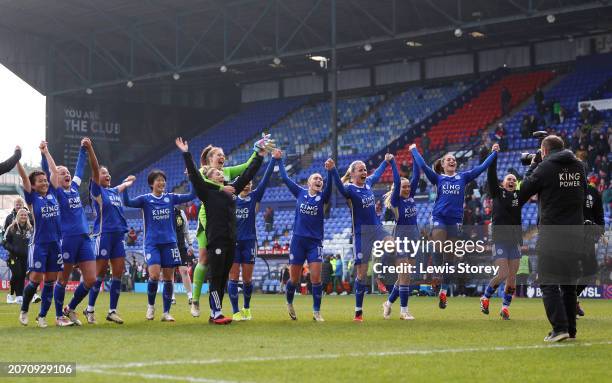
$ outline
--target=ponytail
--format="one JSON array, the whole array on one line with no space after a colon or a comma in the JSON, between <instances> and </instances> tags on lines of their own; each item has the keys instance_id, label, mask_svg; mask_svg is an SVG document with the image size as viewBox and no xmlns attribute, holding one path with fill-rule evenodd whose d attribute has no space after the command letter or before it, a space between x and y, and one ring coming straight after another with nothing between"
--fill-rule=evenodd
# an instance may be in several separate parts
<instances>
[{"instance_id":1,"label":"ponytail","mask_svg":"<svg viewBox=\"0 0 612 383\"><path fill-rule=\"evenodd\" d=\"M439 158L434 162L433 167L434 171L438 174L443 174L444 172L442 165L442 158Z\"/></svg>"},{"instance_id":2,"label":"ponytail","mask_svg":"<svg viewBox=\"0 0 612 383\"><path fill-rule=\"evenodd\" d=\"M202 151L200 158L200 166L203 167L208 165L208 157L212 155L214 151L220 149L220 148L209 144L209 145L205 147Z\"/></svg>"},{"instance_id":3,"label":"ponytail","mask_svg":"<svg viewBox=\"0 0 612 383\"><path fill-rule=\"evenodd\" d=\"M395 188L395 184L394 182L391 186L390 190L382 196L384 202L384 206L389 209L390 208L394 208L391 203L392 194L393 194ZM401 187L401 182L405 180L408 181L408 179L404 177L400 177L400 185Z\"/></svg>"}]
</instances>

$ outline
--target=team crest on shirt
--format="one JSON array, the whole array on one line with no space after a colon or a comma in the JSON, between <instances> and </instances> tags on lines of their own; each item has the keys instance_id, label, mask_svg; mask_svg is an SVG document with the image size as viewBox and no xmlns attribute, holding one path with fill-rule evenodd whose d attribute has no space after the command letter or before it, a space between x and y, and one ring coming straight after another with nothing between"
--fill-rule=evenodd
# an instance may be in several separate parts
<instances>
[{"instance_id":1,"label":"team crest on shirt","mask_svg":"<svg viewBox=\"0 0 612 383\"><path fill-rule=\"evenodd\" d=\"M149 253L147 254L146 255L146 259L149 260L151 259L151 254Z\"/></svg>"},{"instance_id":2,"label":"team crest on shirt","mask_svg":"<svg viewBox=\"0 0 612 383\"><path fill-rule=\"evenodd\" d=\"M47 194L46 198L49 200L52 200L53 198L53 196L51 194Z\"/></svg>"},{"instance_id":3,"label":"team crest on shirt","mask_svg":"<svg viewBox=\"0 0 612 383\"><path fill-rule=\"evenodd\" d=\"M368 190L370 190L370 186L367 184L366 183L365 188Z\"/></svg>"},{"instance_id":4,"label":"team crest on shirt","mask_svg":"<svg viewBox=\"0 0 612 383\"><path fill-rule=\"evenodd\" d=\"M461 176L460 175L456 175L454 178L457 180L460 180L461 178Z\"/></svg>"},{"instance_id":5,"label":"team crest on shirt","mask_svg":"<svg viewBox=\"0 0 612 383\"><path fill-rule=\"evenodd\" d=\"M250 202L251 200L251 198L252 197L248 196L243 200L246 202Z\"/></svg>"},{"instance_id":6,"label":"team crest on shirt","mask_svg":"<svg viewBox=\"0 0 612 383\"><path fill-rule=\"evenodd\" d=\"M318 194L315 198L315 202L316 200L317 202L321 200L321 198Z\"/></svg>"},{"instance_id":7,"label":"team crest on shirt","mask_svg":"<svg viewBox=\"0 0 612 383\"><path fill-rule=\"evenodd\" d=\"M171 200L167 197L165 197L164 200L164 202L169 203L170 201Z\"/></svg>"}]
</instances>

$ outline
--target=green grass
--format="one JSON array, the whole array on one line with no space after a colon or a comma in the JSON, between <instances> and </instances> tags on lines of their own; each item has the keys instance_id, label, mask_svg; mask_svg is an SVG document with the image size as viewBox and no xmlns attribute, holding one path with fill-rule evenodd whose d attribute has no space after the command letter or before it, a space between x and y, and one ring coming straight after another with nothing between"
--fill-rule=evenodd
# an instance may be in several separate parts
<instances>
[{"instance_id":1,"label":"green grass","mask_svg":"<svg viewBox=\"0 0 612 383\"><path fill-rule=\"evenodd\" d=\"M489 317L480 314L478 298L450 298L447 310L438 310L436 299L419 297L410 299L410 310L417 320L408 322L398 320L399 305L395 304L392 320L383 320L381 314L382 296L366 296L364 323L352 323L354 296L325 296L323 303L324 324L311 321L311 296L297 296L295 301L299 320L294 323L287 318L283 296L255 295L252 301L253 321L237 323L227 326L212 326L207 323L207 310L203 310L204 316L196 319L189 315L185 296L180 296L172 311L177 323L160 323L161 295L158 295L157 320L150 322L145 321L146 294L123 293L120 300L119 311L126 323L118 325L103 321L109 299L107 294L101 294L98 305L98 326L38 329L33 322L39 305L33 305L30 312L30 325L24 329L17 320L19 306L0 303L0 336L4 361L61 361L77 363L77 378L57 378L52 380L94 382L190 381L309 382L374 381L378 382L433 381L516 381L532 382L581 380L592 382L609 381L612 352L612 301L586 300L582 304L588 316L579 320L578 341L554 346L545 344L542 339L550 329L540 300L515 299L511 307L512 321L503 321L496 315L502 300L492 300ZM129 362L158 362L175 361L165 365L125 366ZM17 382L49 382L47 378L12 379ZM54 311L52 306L48 317L51 326ZM5 294L1 294L0 302L5 302ZM230 308L226 298L226 311Z\"/></svg>"}]
</instances>

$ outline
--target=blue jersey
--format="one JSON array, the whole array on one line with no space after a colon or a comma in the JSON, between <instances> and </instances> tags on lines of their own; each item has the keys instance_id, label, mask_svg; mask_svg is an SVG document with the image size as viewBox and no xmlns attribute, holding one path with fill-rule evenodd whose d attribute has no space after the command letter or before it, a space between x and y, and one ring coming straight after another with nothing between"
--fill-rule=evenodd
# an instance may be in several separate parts
<instances>
[{"instance_id":1,"label":"blue jersey","mask_svg":"<svg viewBox=\"0 0 612 383\"><path fill-rule=\"evenodd\" d=\"M111 188L102 187L92 180L90 183L90 193L93 199L93 204L96 215L93 232L97 235L103 233L120 232L127 233L127 225L123 211L122 200L117 187Z\"/></svg>"},{"instance_id":2,"label":"blue jersey","mask_svg":"<svg viewBox=\"0 0 612 383\"><path fill-rule=\"evenodd\" d=\"M238 195L236 201L236 214L237 236L237 241L256 240L256 206L262 199L268 182L276 164L276 160L272 159L269 163L263 176L257 188L253 190L244 198Z\"/></svg>"},{"instance_id":3,"label":"blue jersey","mask_svg":"<svg viewBox=\"0 0 612 383\"><path fill-rule=\"evenodd\" d=\"M372 226L381 226L380 220L375 209L376 202L374 193L372 189L373 185L379 180L387 166L387 162L383 161L372 175L366 178L365 184L362 188L351 183L347 184L343 184L338 173L336 168L333 169L332 176L340 192L347 200L352 213L353 221L353 232L356 236L361 234L361 226L367 225Z\"/></svg>"},{"instance_id":4,"label":"blue jersey","mask_svg":"<svg viewBox=\"0 0 612 383\"><path fill-rule=\"evenodd\" d=\"M431 183L437 186L437 195L432 214L433 217L444 217L462 221L464 211L463 207L465 196L465 186L470 182L478 177L491 163L497 157L497 152L491 153L483 163L468 171L463 172L459 172L452 176L438 174L425 164L424 160L416 149L412 149L411 152L414 159L425 174Z\"/></svg>"},{"instance_id":5,"label":"blue jersey","mask_svg":"<svg viewBox=\"0 0 612 383\"><path fill-rule=\"evenodd\" d=\"M85 148L81 147L78 158L75 173L72 178L72 181L68 190L61 187L57 188L56 195L60 206L61 218L61 228L63 237L87 234L89 233L89 228L86 216L82 204L79 191L84 170L84 166L87 153ZM47 175L48 179L51 177L46 157L42 155L42 167Z\"/></svg>"},{"instance_id":6,"label":"blue jersey","mask_svg":"<svg viewBox=\"0 0 612 383\"><path fill-rule=\"evenodd\" d=\"M24 191L25 199L26 203L31 206L31 211L34 218L34 229L33 244L40 244L54 242L59 242L61 238L61 230L60 207L56 195L57 191L50 183L48 192L45 197L33 190L29 193Z\"/></svg>"},{"instance_id":7,"label":"blue jersey","mask_svg":"<svg viewBox=\"0 0 612 383\"><path fill-rule=\"evenodd\" d=\"M194 199L196 194L193 191L189 194L164 193L158 197L151 193L142 195L130 200L126 188L123 192L123 201L125 206L142 209L144 223L145 247L171 243L176 244L177 240L175 228L175 222L174 205L185 203Z\"/></svg>"},{"instance_id":8,"label":"blue jersey","mask_svg":"<svg viewBox=\"0 0 612 383\"><path fill-rule=\"evenodd\" d=\"M418 185L420 174L420 170L415 160L413 163L413 170L410 182L410 193L407 199L400 196L401 182L401 178L396 165L395 161L391 161L392 171L393 171L394 189L391 198L391 205L395 210L397 225L404 225L417 226L417 212L416 205L414 201L414 197Z\"/></svg>"},{"instance_id":9,"label":"blue jersey","mask_svg":"<svg viewBox=\"0 0 612 383\"><path fill-rule=\"evenodd\" d=\"M314 239L321 241L324 239L324 205L328 203L331 196L332 184L329 173L325 182L323 191L311 195L308 190L300 186L288 177L281 159L279 168L280 174L283 180L296 199L296 209L293 230L293 234L302 237Z\"/></svg>"}]
</instances>

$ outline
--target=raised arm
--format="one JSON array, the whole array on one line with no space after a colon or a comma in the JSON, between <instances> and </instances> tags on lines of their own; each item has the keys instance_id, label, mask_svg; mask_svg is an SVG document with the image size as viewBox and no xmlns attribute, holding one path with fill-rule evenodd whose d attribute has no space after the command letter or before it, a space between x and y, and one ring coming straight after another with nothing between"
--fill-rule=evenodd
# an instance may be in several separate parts
<instances>
[{"instance_id":1,"label":"raised arm","mask_svg":"<svg viewBox=\"0 0 612 383\"><path fill-rule=\"evenodd\" d=\"M31 184L27 174L25 170L22 165L18 162L17 165L17 169L20 176L22 180L23 186L24 191L28 194L31 193Z\"/></svg>"},{"instance_id":2,"label":"raised arm","mask_svg":"<svg viewBox=\"0 0 612 383\"><path fill-rule=\"evenodd\" d=\"M243 173L248 167L255 158L257 156L257 152L255 150L246 162L242 164L224 168L224 173L228 175L229 175L229 179L231 180L237 177Z\"/></svg>"},{"instance_id":3,"label":"raised arm","mask_svg":"<svg viewBox=\"0 0 612 383\"><path fill-rule=\"evenodd\" d=\"M411 178L410 183L411 190L410 192L410 196L412 199L415 195L417 190L420 177L420 169L418 165L414 160L413 162L413 169Z\"/></svg>"},{"instance_id":4,"label":"raised arm","mask_svg":"<svg viewBox=\"0 0 612 383\"><path fill-rule=\"evenodd\" d=\"M292 195L297 198L304 189L288 177L284 164L282 157L278 158L279 168L279 172L281 177L283 181L287 186ZM275 150L274 155L277 155Z\"/></svg>"},{"instance_id":5,"label":"raised arm","mask_svg":"<svg viewBox=\"0 0 612 383\"><path fill-rule=\"evenodd\" d=\"M175 140L176 145L182 153L187 171L193 190L201 201L206 201L209 190L222 190L222 185L216 185L206 181L197 170L191 154L188 150L188 143L180 137Z\"/></svg>"},{"instance_id":6,"label":"raised arm","mask_svg":"<svg viewBox=\"0 0 612 383\"><path fill-rule=\"evenodd\" d=\"M15 148L14 154L9 158L3 162L0 163L0 175L8 172L16 166L16 165L19 161L21 157L21 149L18 145Z\"/></svg>"},{"instance_id":7,"label":"raised arm","mask_svg":"<svg viewBox=\"0 0 612 383\"><path fill-rule=\"evenodd\" d=\"M263 156L265 155L265 151L260 151L255 159L254 158L247 168L247 169L230 185L234 187L236 195L239 194L254 177L260 168L263 161Z\"/></svg>"},{"instance_id":8,"label":"raised arm","mask_svg":"<svg viewBox=\"0 0 612 383\"><path fill-rule=\"evenodd\" d=\"M144 204L144 198L146 198L142 195L138 196L133 199L130 198L128 192L127 188L125 188L122 193L122 198L124 206L135 208L143 208Z\"/></svg>"},{"instance_id":9,"label":"raised arm","mask_svg":"<svg viewBox=\"0 0 612 383\"><path fill-rule=\"evenodd\" d=\"M85 163L87 155L87 148L83 145L85 138L81 141L81 145L78 156L75 171L72 180L76 185L80 186L83 178L84 172Z\"/></svg>"},{"instance_id":10,"label":"raised arm","mask_svg":"<svg viewBox=\"0 0 612 383\"><path fill-rule=\"evenodd\" d=\"M50 175L49 181L53 188L59 188L59 174L55 162L48 149L47 142L43 141L39 146L42 154L46 160L48 164Z\"/></svg>"},{"instance_id":11,"label":"raised arm","mask_svg":"<svg viewBox=\"0 0 612 383\"><path fill-rule=\"evenodd\" d=\"M483 171L489 167L495 158L497 158L497 150L493 150L493 152L486 158L484 162L470 170L466 172L465 171L466 179L466 183L471 181L477 178ZM496 144L495 143L494 148Z\"/></svg>"},{"instance_id":12,"label":"raised arm","mask_svg":"<svg viewBox=\"0 0 612 383\"><path fill-rule=\"evenodd\" d=\"M397 168L395 160L391 161L391 165L393 177L393 192L391 196L391 205L394 207L398 207L400 198L401 181L401 177Z\"/></svg>"},{"instance_id":13,"label":"raised arm","mask_svg":"<svg viewBox=\"0 0 612 383\"><path fill-rule=\"evenodd\" d=\"M186 194L177 194L173 193L171 194L173 199L173 204L182 204L190 201L197 197L196 196L195 188L192 187L190 193Z\"/></svg>"},{"instance_id":14,"label":"raised arm","mask_svg":"<svg viewBox=\"0 0 612 383\"><path fill-rule=\"evenodd\" d=\"M257 202L261 201L270 178L274 170L277 160L273 158L271 158L267 166L263 176L257 187L253 190L252 195L253 199Z\"/></svg>"},{"instance_id":15,"label":"raised arm","mask_svg":"<svg viewBox=\"0 0 612 383\"><path fill-rule=\"evenodd\" d=\"M338 172L337 168L335 166L330 170L332 178L332 179L341 194L346 198L350 198L350 195L348 191L348 188L343 184Z\"/></svg>"},{"instance_id":16,"label":"raised arm","mask_svg":"<svg viewBox=\"0 0 612 383\"><path fill-rule=\"evenodd\" d=\"M130 175L119 185L116 186L118 193L121 193L132 185L136 178L135 176L131 175Z\"/></svg>"},{"instance_id":17,"label":"raised arm","mask_svg":"<svg viewBox=\"0 0 612 383\"><path fill-rule=\"evenodd\" d=\"M92 174L91 173L91 177L97 184L99 181L99 164L91 141L88 137L81 142L85 147L88 153L89 162Z\"/></svg>"},{"instance_id":18,"label":"raised arm","mask_svg":"<svg viewBox=\"0 0 612 383\"><path fill-rule=\"evenodd\" d=\"M413 161L415 161L421 170L423 170L425 174L428 179L433 185L437 185L439 179L439 175L430 167L426 164L423 158L418 151L415 144L411 144L410 147L410 151L413 157Z\"/></svg>"},{"instance_id":19,"label":"raised arm","mask_svg":"<svg viewBox=\"0 0 612 383\"><path fill-rule=\"evenodd\" d=\"M489 190L489 194L494 198L499 195L499 181L497 175L497 157L492 162L487 171L487 182Z\"/></svg>"},{"instance_id":20,"label":"raised arm","mask_svg":"<svg viewBox=\"0 0 612 383\"><path fill-rule=\"evenodd\" d=\"M393 157L391 154L387 153L385 156L385 160L380 164L373 174L368 177L367 176L366 183L367 185L372 186L377 183L380 178L383 174L386 169L387 166L392 159L393 161Z\"/></svg>"}]
</instances>

